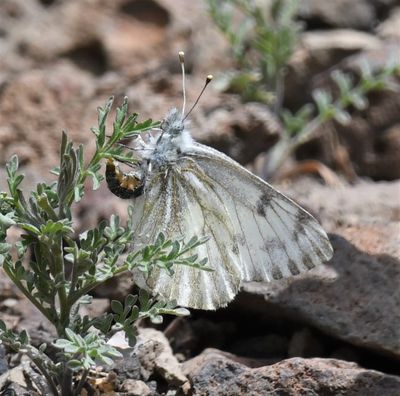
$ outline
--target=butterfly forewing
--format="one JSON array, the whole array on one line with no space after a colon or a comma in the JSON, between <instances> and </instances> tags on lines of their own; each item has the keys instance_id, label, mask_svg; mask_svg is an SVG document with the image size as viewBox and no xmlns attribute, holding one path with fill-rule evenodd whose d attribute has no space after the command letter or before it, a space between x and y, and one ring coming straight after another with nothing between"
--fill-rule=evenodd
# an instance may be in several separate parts
<instances>
[{"instance_id":1,"label":"butterfly forewing","mask_svg":"<svg viewBox=\"0 0 400 396\"><path fill-rule=\"evenodd\" d=\"M219 264L213 266L214 272L201 271L187 266L175 266L172 278L166 271L155 268L147 279L140 271L134 271L135 280L140 287L145 287L167 299L176 299L179 305L205 309L214 309L219 306L226 305L237 293L242 275L241 270L243 266L233 237L234 230L229 213L216 194L212 194L196 173L192 171L192 161L183 158L173 168L168 171L168 177L161 173L153 176L149 181L145 195L135 200L135 212L133 220L136 225L134 238L135 242L145 245L154 241L159 232L163 232L168 238L175 239L183 235L188 239L194 235L206 235L210 238L207 243L196 248L196 253L201 257L208 257L210 262Z\"/></svg>"}]
</instances>

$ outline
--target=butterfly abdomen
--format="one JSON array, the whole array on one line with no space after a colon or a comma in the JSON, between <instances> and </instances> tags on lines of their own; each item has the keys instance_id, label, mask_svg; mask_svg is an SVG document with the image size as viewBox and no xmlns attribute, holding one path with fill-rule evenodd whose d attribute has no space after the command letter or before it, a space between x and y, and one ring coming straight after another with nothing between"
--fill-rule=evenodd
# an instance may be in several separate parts
<instances>
[{"instance_id":1,"label":"butterfly abdomen","mask_svg":"<svg viewBox=\"0 0 400 396\"><path fill-rule=\"evenodd\" d=\"M133 198L140 196L143 192L144 188L144 181L132 173L125 173L120 170L117 163L112 159L108 159L106 166L106 171L105 175L107 184L109 189L112 193L120 198L124 199L128 199Z\"/></svg>"}]
</instances>

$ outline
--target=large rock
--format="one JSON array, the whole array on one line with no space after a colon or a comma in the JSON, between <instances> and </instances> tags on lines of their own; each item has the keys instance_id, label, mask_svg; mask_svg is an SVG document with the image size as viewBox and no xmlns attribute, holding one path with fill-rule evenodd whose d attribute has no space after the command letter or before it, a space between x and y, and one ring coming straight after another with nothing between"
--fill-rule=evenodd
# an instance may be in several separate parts
<instances>
[{"instance_id":1,"label":"large rock","mask_svg":"<svg viewBox=\"0 0 400 396\"><path fill-rule=\"evenodd\" d=\"M375 371L363 369L353 363L332 359L310 359L294 358L282 361L273 365L256 368L250 368L228 357L217 350L209 349L184 364L184 370L192 385L192 394L196 396L205 395L209 396L252 395L267 395L271 396L286 395L290 396L305 395L309 396L336 395L352 395L375 396L380 395L391 396L400 395L400 378Z\"/></svg>"},{"instance_id":2,"label":"large rock","mask_svg":"<svg viewBox=\"0 0 400 396\"><path fill-rule=\"evenodd\" d=\"M400 288L400 251L399 208L400 182L394 183L364 183L334 191L330 188L320 187L316 184L303 183L291 190L291 194L320 216L324 227L329 233L335 252L331 262L304 275L283 281L267 283L246 283L243 288L245 292L237 299L238 303L250 311L278 313L293 319L304 321L333 336L360 346L400 358Z\"/></svg>"}]
</instances>

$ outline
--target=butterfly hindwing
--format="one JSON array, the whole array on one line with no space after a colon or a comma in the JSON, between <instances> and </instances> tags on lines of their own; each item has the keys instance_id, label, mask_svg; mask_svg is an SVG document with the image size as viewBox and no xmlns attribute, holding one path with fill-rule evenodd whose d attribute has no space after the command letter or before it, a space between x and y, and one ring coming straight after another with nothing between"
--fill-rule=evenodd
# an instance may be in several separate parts
<instances>
[{"instance_id":1,"label":"butterfly hindwing","mask_svg":"<svg viewBox=\"0 0 400 396\"><path fill-rule=\"evenodd\" d=\"M235 229L239 230L238 237L239 248L245 264L243 280L261 280L268 281L302 273L332 258L332 248L326 233L315 219L306 211L258 177L253 174L227 156L207 146L195 143L191 154L197 164L215 185L214 190L225 197L226 203L230 208L229 213Z\"/></svg>"}]
</instances>

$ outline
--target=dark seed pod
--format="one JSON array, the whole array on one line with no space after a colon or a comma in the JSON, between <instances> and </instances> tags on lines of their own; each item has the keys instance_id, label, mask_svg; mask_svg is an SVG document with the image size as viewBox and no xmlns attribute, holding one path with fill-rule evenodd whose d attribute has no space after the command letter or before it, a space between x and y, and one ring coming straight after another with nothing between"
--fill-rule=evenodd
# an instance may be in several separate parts
<instances>
[{"instance_id":1,"label":"dark seed pod","mask_svg":"<svg viewBox=\"0 0 400 396\"><path fill-rule=\"evenodd\" d=\"M113 159L109 158L106 165L106 171L105 175L107 184L109 189L112 193L120 198L124 199L128 199L138 197L143 193L144 189L144 180L132 172L126 173L120 170L118 165Z\"/></svg>"}]
</instances>

